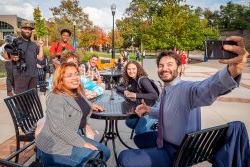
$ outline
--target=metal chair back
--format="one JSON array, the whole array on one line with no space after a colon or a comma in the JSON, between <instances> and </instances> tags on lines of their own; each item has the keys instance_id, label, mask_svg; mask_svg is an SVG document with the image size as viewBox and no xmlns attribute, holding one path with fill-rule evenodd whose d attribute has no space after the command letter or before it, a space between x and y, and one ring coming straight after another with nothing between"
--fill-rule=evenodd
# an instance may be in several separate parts
<instances>
[{"instance_id":1,"label":"metal chair back","mask_svg":"<svg viewBox=\"0 0 250 167\"><path fill-rule=\"evenodd\" d=\"M223 125L222 125L206 129L200 131L187 134L184 139L177 153L177 155L173 166L176 167L182 167L191 166L204 161L211 161L214 154L222 145L223 147L224 140L228 126L227 124Z\"/></svg>"},{"instance_id":2,"label":"metal chair back","mask_svg":"<svg viewBox=\"0 0 250 167\"><path fill-rule=\"evenodd\" d=\"M4 99L13 121L16 135L16 150L20 150L20 142L23 141L29 141L29 142L34 140L34 134L37 122L39 119L43 118L43 112L41 103L36 89L33 89L29 90L11 97ZM17 155L16 162L18 161L18 157Z\"/></svg>"}]
</instances>

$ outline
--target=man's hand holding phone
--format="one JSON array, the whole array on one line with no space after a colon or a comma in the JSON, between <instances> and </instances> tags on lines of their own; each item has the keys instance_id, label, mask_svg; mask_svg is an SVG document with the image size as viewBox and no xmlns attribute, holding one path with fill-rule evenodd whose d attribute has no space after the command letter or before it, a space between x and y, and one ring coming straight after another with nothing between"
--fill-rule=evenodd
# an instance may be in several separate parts
<instances>
[{"instance_id":1,"label":"man's hand holding phone","mask_svg":"<svg viewBox=\"0 0 250 167\"><path fill-rule=\"evenodd\" d=\"M226 41L233 41L237 43L237 45L224 45L223 48L227 51L233 52L234 53L238 56L230 59L219 60L219 62L224 64L228 64L228 70L230 74L233 78L237 76L242 73L242 71L246 65L247 63L247 59L249 55L245 47L244 39L242 37L236 36L231 36L226 39Z\"/></svg>"}]
</instances>

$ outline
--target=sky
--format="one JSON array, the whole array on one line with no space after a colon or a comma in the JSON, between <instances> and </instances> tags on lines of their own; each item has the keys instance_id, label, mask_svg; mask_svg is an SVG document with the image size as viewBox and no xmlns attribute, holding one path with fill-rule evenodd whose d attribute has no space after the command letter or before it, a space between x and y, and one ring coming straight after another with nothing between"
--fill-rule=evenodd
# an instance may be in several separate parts
<instances>
[{"instance_id":1,"label":"sky","mask_svg":"<svg viewBox=\"0 0 250 167\"><path fill-rule=\"evenodd\" d=\"M80 0L80 5L83 9L84 12L89 14L89 19L96 25L102 27L106 31L110 31L112 28L112 16L110 7L114 2L116 5L116 10L115 19L120 19L123 15L131 0ZM60 4L60 0L0 0L0 15L16 15L22 18L33 20L33 9L38 6L40 7L43 16L47 19L51 18L52 14L49 8L59 6ZM230 0L186 0L185 4L186 3L195 7L199 6L203 8L208 8L212 10L219 10L220 5L224 5ZM250 5L250 0L232 0L233 3L237 3L246 5Z\"/></svg>"}]
</instances>

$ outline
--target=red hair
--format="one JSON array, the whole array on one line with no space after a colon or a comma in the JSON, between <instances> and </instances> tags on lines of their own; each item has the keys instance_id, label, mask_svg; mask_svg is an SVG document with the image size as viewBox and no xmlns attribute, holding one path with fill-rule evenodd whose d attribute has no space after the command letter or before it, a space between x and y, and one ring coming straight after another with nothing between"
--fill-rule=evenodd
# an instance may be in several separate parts
<instances>
[{"instance_id":1,"label":"red hair","mask_svg":"<svg viewBox=\"0 0 250 167\"><path fill-rule=\"evenodd\" d=\"M64 84L63 83L63 76L65 73L67 67L75 67L78 72L79 72L77 65L73 63L64 63L60 65L56 70L54 74L54 78L52 92L57 94L61 93L65 93L70 96L74 96L74 92L71 90L66 88ZM78 88L76 90L77 94L83 96L84 94L84 90L82 86L81 87L81 83Z\"/></svg>"}]
</instances>

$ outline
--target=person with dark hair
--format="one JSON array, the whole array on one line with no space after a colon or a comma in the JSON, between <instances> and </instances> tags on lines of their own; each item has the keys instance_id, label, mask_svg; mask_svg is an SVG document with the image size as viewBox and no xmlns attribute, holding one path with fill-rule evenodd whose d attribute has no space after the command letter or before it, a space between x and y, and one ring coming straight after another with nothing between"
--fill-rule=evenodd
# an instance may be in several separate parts
<instances>
[{"instance_id":1,"label":"person with dark hair","mask_svg":"<svg viewBox=\"0 0 250 167\"><path fill-rule=\"evenodd\" d=\"M158 118L158 128L157 132L149 132L142 134L136 135L134 139L135 143L140 149L125 150L120 153L119 158L119 162L122 167L158 167L173 166L173 162L178 149L185 135L185 134L201 130L201 107L210 105L220 96L228 93L239 85L241 74L247 62L248 53L245 48L244 40L241 37L233 36L226 39L227 40L237 42L237 45L224 45L225 50L236 53L238 56L234 58L226 60L220 60L220 63L227 64L226 67L207 79L195 82L181 80L180 76L181 70L181 61L179 56L174 52L162 52L157 58L158 75L165 85L159 101L154 106L150 107L143 102L135 110L138 116L142 116L144 113L148 113L152 118Z\"/></svg>"},{"instance_id":2,"label":"person with dark hair","mask_svg":"<svg viewBox=\"0 0 250 167\"><path fill-rule=\"evenodd\" d=\"M43 52L43 48L44 42L41 40L37 41L37 43L31 41L32 31L34 29L33 25L30 21L24 20L21 23L21 36L13 40L13 43L10 45L5 45L4 50L10 53L8 53L6 58L11 61L12 66L9 66L8 72L12 73L12 79L11 84L13 84L14 92L16 94L21 93L25 91L33 88L37 88L37 75L36 60L43 60L44 56ZM7 95L14 95L11 93ZM12 68L12 72L11 70L10 68ZM17 52L15 51L18 50Z\"/></svg>"},{"instance_id":3,"label":"person with dark hair","mask_svg":"<svg viewBox=\"0 0 250 167\"><path fill-rule=\"evenodd\" d=\"M80 65L80 69L83 74L90 79L97 82L99 84L103 83L102 82L102 78L101 80L100 74L98 69L97 64L99 58L97 54L96 56L95 54L91 56L90 60L86 63Z\"/></svg>"},{"instance_id":4,"label":"person with dark hair","mask_svg":"<svg viewBox=\"0 0 250 167\"><path fill-rule=\"evenodd\" d=\"M68 33L69 36L71 36L71 31L67 29L62 29L60 33L62 36L64 33Z\"/></svg>"},{"instance_id":5,"label":"person with dark hair","mask_svg":"<svg viewBox=\"0 0 250 167\"><path fill-rule=\"evenodd\" d=\"M142 98L149 105L153 105L156 101L158 98L158 94L154 88L153 87L149 78L147 74L142 67L137 61L130 61L125 65L123 73L123 85L117 87L117 91L123 93L125 97L131 101L135 101L134 102L135 105L139 105ZM131 128L134 129L136 134L140 134L145 132L152 131L151 127L155 124L156 120L157 119L151 119L147 116L141 117L140 119L138 118L133 115L126 120L126 125Z\"/></svg>"},{"instance_id":6,"label":"person with dark hair","mask_svg":"<svg viewBox=\"0 0 250 167\"><path fill-rule=\"evenodd\" d=\"M45 122L41 129L40 133L36 133L37 158L41 160L45 166L55 166L54 161L58 163L62 163L66 166L86 166L86 163L96 150L102 151L104 161L108 160L110 156L110 151L106 146L94 140L94 132L86 119L91 115L91 111L99 112L104 110L101 106L91 103L87 100L82 86L80 82L80 75L77 64L71 63L64 63L56 69L54 76L53 90L47 97L47 106ZM79 129L84 129L84 134L79 133Z\"/></svg>"},{"instance_id":7,"label":"person with dark hair","mask_svg":"<svg viewBox=\"0 0 250 167\"><path fill-rule=\"evenodd\" d=\"M50 50L52 64L53 64L56 69L56 66L60 65L60 58L62 57L69 52L72 52L74 49L72 45L70 43L71 31L67 29L62 29L60 35L61 33L61 40L57 42L52 43Z\"/></svg>"}]
</instances>

